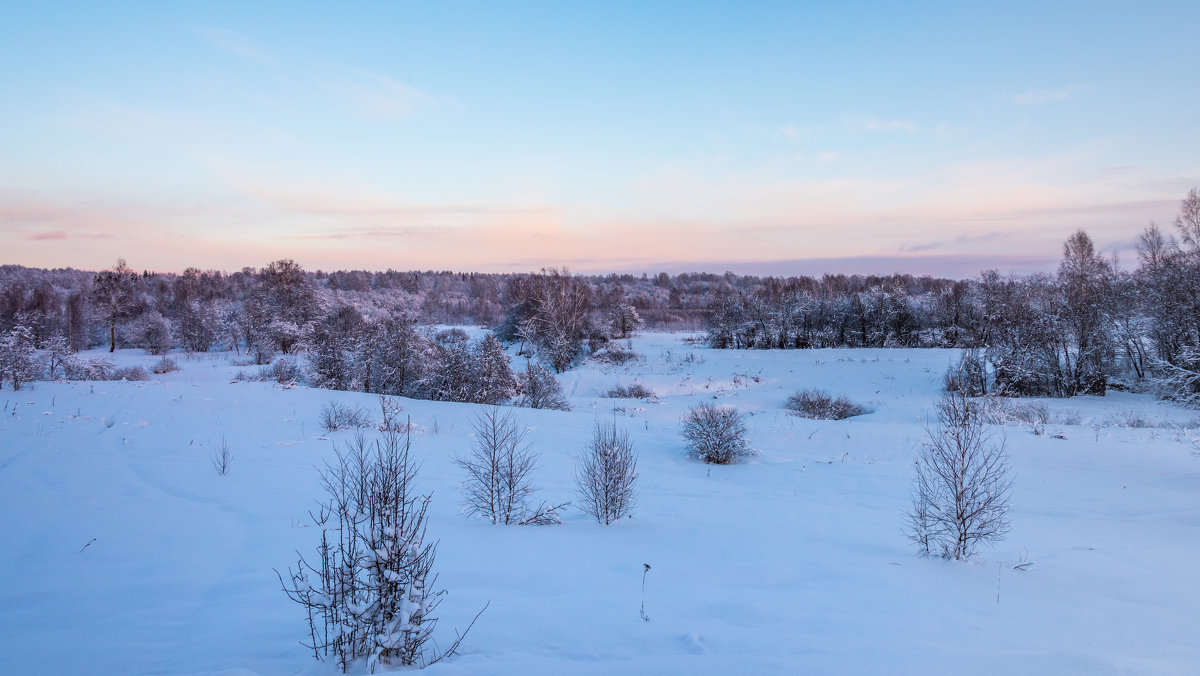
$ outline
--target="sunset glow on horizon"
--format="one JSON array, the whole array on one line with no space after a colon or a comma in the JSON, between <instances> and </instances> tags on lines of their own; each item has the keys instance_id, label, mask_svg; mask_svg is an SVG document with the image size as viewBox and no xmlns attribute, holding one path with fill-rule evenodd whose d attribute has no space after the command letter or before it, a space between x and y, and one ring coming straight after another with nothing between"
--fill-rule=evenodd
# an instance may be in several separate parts
<instances>
[{"instance_id":1,"label":"sunset glow on horizon","mask_svg":"<svg viewBox=\"0 0 1200 676\"><path fill-rule=\"evenodd\" d=\"M238 269L290 257L308 269L424 269L513 273L563 265L575 272L909 273L967 277L987 268L1021 272L1053 269L1067 235L1086 228L1102 251L1132 263L1136 235L1152 221L1169 227L1187 190L1200 185L1196 113L1197 3L966 5L758 3L370 3L359 5L210 3L6 4L0 32L0 81L6 105L0 108L0 264L101 269L124 257L135 270Z\"/></svg>"}]
</instances>

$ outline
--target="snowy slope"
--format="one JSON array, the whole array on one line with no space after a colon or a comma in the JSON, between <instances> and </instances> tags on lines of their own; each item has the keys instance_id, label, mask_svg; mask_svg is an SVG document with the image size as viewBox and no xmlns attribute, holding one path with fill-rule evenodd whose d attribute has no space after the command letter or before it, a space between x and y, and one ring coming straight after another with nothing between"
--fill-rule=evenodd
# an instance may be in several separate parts
<instances>
[{"instance_id":1,"label":"snowy slope","mask_svg":"<svg viewBox=\"0 0 1200 676\"><path fill-rule=\"evenodd\" d=\"M491 601L457 657L428 670L443 674L779 673L1192 674L1200 671L1195 615L1200 593L1193 569L1200 549L1200 476L1196 414L1129 393L1046 402L1059 423L1040 436L1021 426L1003 427L1015 475L1011 534L967 564L919 558L903 535L913 460L952 352L935 350L714 351L694 345L680 334L649 334L632 341L643 360L623 367L585 365L560 376L574 412L516 410L541 458L541 499L573 499L572 467L597 418L613 419L630 432L640 455L639 505L631 519L606 528L573 511L556 527L498 527L460 516L459 472L450 459L469 447L473 405L400 400L415 424L420 490L433 493L429 534L440 540L436 568L449 595L439 609L443 642ZM281 593L273 569L285 570L316 539L307 514L320 496L315 468L353 433L320 430L320 408L333 399L378 413L375 396L229 381L238 368L224 355L175 356L184 370L144 382L38 383L34 389L0 394L0 671L7 673L330 673L298 644L306 632L302 611ZM677 422L690 405L702 400L734 404L745 416L758 457L731 467L708 467L686 457ZM836 423L787 416L782 402L799 387L819 387L868 405L871 414ZM606 399L608 388L637 381L658 393L658 401ZM224 436L235 456L232 472L218 478L209 457ZM639 617L643 563L653 566L646 581L646 624ZM150 364L155 358L128 351L117 362Z\"/></svg>"}]
</instances>

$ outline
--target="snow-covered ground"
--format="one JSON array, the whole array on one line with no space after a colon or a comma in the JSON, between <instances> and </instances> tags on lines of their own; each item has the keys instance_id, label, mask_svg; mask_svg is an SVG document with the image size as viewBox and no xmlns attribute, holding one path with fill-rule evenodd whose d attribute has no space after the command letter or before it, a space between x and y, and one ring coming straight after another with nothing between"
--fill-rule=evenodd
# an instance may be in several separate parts
<instances>
[{"instance_id":1,"label":"snow-covered ground","mask_svg":"<svg viewBox=\"0 0 1200 676\"><path fill-rule=\"evenodd\" d=\"M1200 603L1200 452L1196 413L1130 394L1045 401L1055 421L1042 436L1019 424L1003 427L1014 473L1010 535L968 563L918 557L903 533L914 459L953 352L933 350L714 351L689 343L682 335L648 334L632 341L644 360L621 367L586 364L560 377L574 412L515 410L541 458L539 499L573 499L572 464L600 418L629 431L640 455L639 504L632 518L605 528L575 510L555 527L498 527L460 515L460 472L450 460L469 447L474 405L399 400L419 430L413 438L421 492L433 492L428 533L440 541L436 563L440 586L450 590L439 610L442 643L491 601L457 656L428 670L444 674L783 673L1200 674L1196 616ZM322 405L335 400L379 413L376 396L232 380L232 355L179 356L182 370L143 382L39 383L29 390L0 392L0 671L7 674L190 673L267 674L328 673L298 643L307 632L302 611L282 594L273 569L284 570L315 543L308 512L321 496L316 469L352 432L325 433L318 424ZM679 433L679 417L701 399L736 405L745 416L757 456L734 466L708 466L687 458ZM786 415L784 399L802 386L821 388L868 405L867 415L835 423ZM606 399L609 387L639 382L659 394L656 401ZM235 458L230 474L218 477L209 458L224 436ZM643 564L650 564L644 599L649 623L639 618ZM117 362L151 364L156 358L125 351Z\"/></svg>"}]
</instances>

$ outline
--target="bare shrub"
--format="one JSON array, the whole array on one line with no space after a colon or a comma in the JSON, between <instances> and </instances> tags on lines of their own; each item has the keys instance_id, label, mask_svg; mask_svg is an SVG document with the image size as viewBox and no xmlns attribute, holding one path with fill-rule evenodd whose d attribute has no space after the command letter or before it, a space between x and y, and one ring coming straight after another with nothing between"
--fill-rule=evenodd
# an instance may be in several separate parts
<instances>
[{"instance_id":1,"label":"bare shrub","mask_svg":"<svg viewBox=\"0 0 1200 676\"><path fill-rule=\"evenodd\" d=\"M1143 412L1135 410L1129 409L1113 413L1109 416L1110 424L1115 426L1136 429L1140 429L1156 427L1160 426L1148 419Z\"/></svg>"},{"instance_id":2,"label":"bare shrub","mask_svg":"<svg viewBox=\"0 0 1200 676\"><path fill-rule=\"evenodd\" d=\"M294 358L281 357L268 365L259 368L257 380L265 382L273 381L282 384L294 383L303 380L303 372L298 362Z\"/></svg>"},{"instance_id":3,"label":"bare shrub","mask_svg":"<svg viewBox=\"0 0 1200 676\"><path fill-rule=\"evenodd\" d=\"M463 485L466 512L488 519L494 524L513 525L544 525L562 523L558 512L569 503L554 505L542 503L535 508L530 507L529 501L535 490L531 482L531 475L536 468L538 457L526 442L526 431L520 427L512 413L496 407L490 407L483 410L473 422L474 438L469 454L455 459L455 463L469 475Z\"/></svg>"},{"instance_id":4,"label":"bare shrub","mask_svg":"<svg viewBox=\"0 0 1200 676\"><path fill-rule=\"evenodd\" d=\"M785 407L795 415L801 417L825 420L838 420L864 414L868 412L866 408L844 397L834 397L823 391L811 389L807 389L796 392L788 398Z\"/></svg>"},{"instance_id":5,"label":"bare shrub","mask_svg":"<svg viewBox=\"0 0 1200 676\"><path fill-rule=\"evenodd\" d=\"M371 422L365 410L361 408L354 408L336 401L332 401L323 406L321 413L321 425L328 433L344 429L359 429L371 426Z\"/></svg>"},{"instance_id":6,"label":"bare shrub","mask_svg":"<svg viewBox=\"0 0 1200 676\"><path fill-rule=\"evenodd\" d=\"M945 558L961 560L970 558L980 544L991 544L1001 539L1009 530L1008 514L1011 478L1003 441L992 443L992 435L986 430L976 404L960 392L949 392L937 405L938 425L926 425L927 439L917 459L911 508L908 514L909 536L923 554L935 553Z\"/></svg>"},{"instance_id":7,"label":"bare shrub","mask_svg":"<svg viewBox=\"0 0 1200 676\"><path fill-rule=\"evenodd\" d=\"M614 423L597 423L591 441L584 453L576 462L575 479L581 510L597 519L600 524L608 525L630 514L636 503L637 455L627 432L618 431Z\"/></svg>"},{"instance_id":8,"label":"bare shrub","mask_svg":"<svg viewBox=\"0 0 1200 676\"><path fill-rule=\"evenodd\" d=\"M652 399L657 397L656 393L639 383L634 383L629 385L618 385L609 390L606 395L609 398Z\"/></svg>"},{"instance_id":9,"label":"bare shrub","mask_svg":"<svg viewBox=\"0 0 1200 676\"><path fill-rule=\"evenodd\" d=\"M682 427L682 433L688 445L689 454L707 463L718 464L731 464L741 457L755 454L745 439L747 431L745 424L736 409L730 406L719 406L704 402L692 407L684 417Z\"/></svg>"},{"instance_id":10,"label":"bare shrub","mask_svg":"<svg viewBox=\"0 0 1200 676\"><path fill-rule=\"evenodd\" d=\"M164 356L152 365L151 370L154 374L164 374L180 370L180 368L174 359Z\"/></svg>"},{"instance_id":11,"label":"bare shrub","mask_svg":"<svg viewBox=\"0 0 1200 676\"><path fill-rule=\"evenodd\" d=\"M328 499L312 520L320 530L320 540L312 562L302 554L286 580L276 571L286 595L306 610L309 629L308 647L317 660L334 659L343 672L358 664L371 672L383 665L426 667L456 652L467 631L462 632L443 652L429 646L438 619L433 615L446 591L436 588L436 576L432 571L437 544L426 541L428 495L417 494L415 484L417 467L410 457L410 434L387 432L370 444L361 432L321 470L321 483Z\"/></svg>"},{"instance_id":12,"label":"bare shrub","mask_svg":"<svg viewBox=\"0 0 1200 676\"><path fill-rule=\"evenodd\" d=\"M223 436L221 441L211 458L211 462L218 476L226 476L229 472L233 463L233 457L226 438Z\"/></svg>"},{"instance_id":13,"label":"bare shrub","mask_svg":"<svg viewBox=\"0 0 1200 676\"><path fill-rule=\"evenodd\" d=\"M399 414L405 410L402 406L386 395L379 395L379 403L381 411L381 421L379 427L379 431L386 432L393 431L402 432L407 430L409 424L407 420L401 421Z\"/></svg>"}]
</instances>

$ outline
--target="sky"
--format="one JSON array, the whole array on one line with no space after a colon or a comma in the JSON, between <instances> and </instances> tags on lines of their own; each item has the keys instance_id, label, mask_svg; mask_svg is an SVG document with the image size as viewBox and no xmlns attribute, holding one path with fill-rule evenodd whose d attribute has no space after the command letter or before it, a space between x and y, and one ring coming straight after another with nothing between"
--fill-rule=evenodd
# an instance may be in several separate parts
<instances>
[{"instance_id":1,"label":"sky","mask_svg":"<svg viewBox=\"0 0 1200 676\"><path fill-rule=\"evenodd\" d=\"M1182 200L1200 181L1199 3L507 2L155 2L0 2L0 264L103 269L123 256L135 270L243 269L290 257L307 269L526 271L561 265L575 272L909 273L969 277L985 269L1019 272L1054 269L1066 237L1082 227L1102 251L1132 265L1136 236L1152 221L1169 230Z\"/></svg>"}]
</instances>

